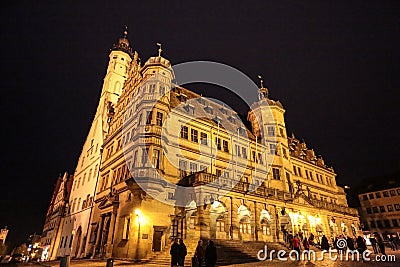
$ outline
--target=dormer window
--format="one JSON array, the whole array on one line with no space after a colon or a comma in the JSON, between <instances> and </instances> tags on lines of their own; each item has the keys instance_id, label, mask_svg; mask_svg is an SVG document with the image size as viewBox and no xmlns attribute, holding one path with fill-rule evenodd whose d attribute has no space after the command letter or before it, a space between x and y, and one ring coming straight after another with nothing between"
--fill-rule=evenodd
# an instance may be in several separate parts
<instances>
[{"instance_id":1,"label":"dormer window","mask_svg":"<svg viewBox=\"0 0 400 267\"><path fill-rule=\"evenodd\" d=\"M204 99L200 97L201 98L197 98L197 100L200 104L205 105L206 104Z\"/></svg>"},{"instance_id":2,"label":"dormer window","mask_svg":"<svg viewBox=\"0 0 400 267\"><path fill-rule=\"evenodd\" d=\"M228 119L231 123L235 124L236 122L235 118L231 116L229 116Z\"/></svg>"},{"instance_id":3,"label":"dormer window","mask_svg":"<svg viewBox=\"0 0 400 267\"><path fill-rule=\"evenodd\" d=\"M221 113L225 114L226 116L228 114L227 110L223 108L220 108Z\"/></svg>"},{"instance_id":4,"label":"dormer window","mask_svg":"<svg viewBox=\"0 0 400 267\"><path fill-rule=\"evenodd\" d=\"M185 111L192 115L194 115L194 106L189 104L184 106Z\"/></svg>"},{"instance_id":5,"label":"dormer window","mask_svg":"<svg viewBox=\"0 0 400 267\"><path fill-rule=\"evenodd\" d=\"M212 107L208 106L204 108L205 111L210 114L213 114L213 110Z\"/></svg>"}]
</instances>

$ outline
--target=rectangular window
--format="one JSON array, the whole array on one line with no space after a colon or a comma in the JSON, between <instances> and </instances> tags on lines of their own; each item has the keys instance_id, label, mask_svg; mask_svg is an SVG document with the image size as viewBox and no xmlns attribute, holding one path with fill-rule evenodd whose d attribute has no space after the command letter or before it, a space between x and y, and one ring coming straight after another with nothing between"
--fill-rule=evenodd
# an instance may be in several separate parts
<instances>
[{"instance_id":1,"label":"rectangular window","mask_svg":"<svg viewBox=\"0 0 400 267\"><path fill-rule=\"evenodd\" d=\"M280 177L280 170L277 168L272 168L273 174L273 179L278 180L282 179Z\"/></svg>"},{"instance_id":2,"label":"rectangular window","mask_svg":"<svg viewBox=\"0 0 400 267\"><path fill-rule=\"evenodd\" d=\"M366 195L364 195L362 196L363 200L368 200L368 196Z\"/></svg>"},{"instance_id":3,"label":"rectangular window","mask_svg":"<svg viewBox=\"0 0 400 267\"><path fill-rule=\"evenodd\" d=\"M186 126L182 126L181 129L181 135L180 133L181 138L188 139L188 127Z\"/></svg>"},{"instance_id":4,"label":"rectangular window","mask_svg":"<svg viewBox=\"0 0 400 267\"><path fill-rule=\"evenodd\" d=\"M224 140L223 141L223 148L224 152L229 152L229 150L228 141Z\"/></svg>"},{"instance_id":5,"label":"rectangular window","mask_svg":"<svg viewBox=\"0 0 400 267\"><path fill-rule=\"evenodd\" d=\"M379 208L381 213L387 212L386 211L384 206L380 206Z\"/></svg>"},{"instance_id":6,"label":"rectangular window","mask_svg":"<svg viewBox=\"0 0 400 267\"><path fill-rule=\"evenodd\" d=\"M190 163L190 172L193 173L197 172L198 166L196 163Z\"/></svg>"},{"instance_id":7,"label":"rectangular window","mask_svg":"<svg viewBox=\"0 0 400 267\"><path fill-rule=\"evenodd\" d=\"M399 211L400 209L400 204L394 204L394 207L396 211Z\"/></svg>"},{"instance_id":8,"label":"rectangular window","mask_svg":"<svg viewBox=\"0 0 400 267\"><path fill-rule=\"evenodd\" d=\"M172 220L171 227L171 234L170 232L171 237L177 237L178 235L178 220Z\"/></svg>"},{"instance_id":9,"label":"rectangular window","mask_svg":"<svg viewBox=\"0 0 400 267\"><path fill-rule=\"evenodd\" d=\"M61 238L60 246L59 247L61 248L63 243L64 237Z\"/></svg>"},{"instance_id":10,"label":"rectangular window","mask_svg":"<svg viewBox=\"0 0 400 267\"><path fill-rule=\"evenodd\" d=\"M207 134L203 132L202 131L200 136L201 144L206 145L207 145Z\"/></svg>"},{"instance_id":11,"label":"rectangular window","mask_svg":"<svg viewBox=\"0 0 400 267\"><path fill-rule=\"evenodd\" d=\"M64 248L65 248L68 240L68 236L65 237ZM72 236L71 239L72 241Z\"/></svg>"},{"instance_id":12,"label":"rectangular window","mask_svg":"<svg viewBox=\"0 0 400 267\"><path fill-rule=\"evenodd\" d=\"M179 165L180 175L181 177L185 177L187 174L186 175L187 167L187 162L183 160L179 160Z\"/></svg>"},{"instance_id":13,"label":"rectangular window","mask_svg":"<svg viewBox=\"0 0 400 267\"><path fill-rule=\"evenodd\" d=\"M263 164L263 160L262 155L261 153L258 153L258 157L260 165L261 164Z\"/></svg>"},{"instance_id":14,"label":"rectangular window","mask_svg":"<svg viewBox=\"0 0 400 267\"><path fill-rule=\"evenodd\" d=\"M221 139L217 137L215 139L217 149L220 150L222 149L221 144Z\"/></svg>"},{"instance_id":15,"label":"rectangular window","mask_svg":"<svg viewBox=\"0 0 400 267\"><path fill-rule=\"evenodd\" d=\"M152 93L156 92L155 91L155 84L150 84L149 88L149 92Z\"/></svg>"},{"instance_id":16,"label":"rectangular window","mask_svg":"<svg viewBox=\"0 0 400 267\"><path fill-rule=\"evenodd\" d=\"M147 162L148 156L148 149L143 148L142 151L142 163L144 166Z\"/></svg>"},{"instance_id":17,"label":"rectangular window","mask_svg":"<svg viewBox=\"0 0 400 267\"><path fill-rule=\"evenodd\" d=\"M191 129L191 141L196 142L197 144L198 140L198 131L194 129Z\"/></svg>"},{"instance_id":18,"label":"rectangular window","mask_svg":"<svg viewBox=\"0 0 400 267\"><path fill-rule=\"evenodd\" d=\"M174 193L172 192L168 192L168 199L174 199Z\"/></svg>"},{"instance_id":19,"label":"rectangular window","mask_svg":"<svg viewBox=\"0 0 400 267\"><path fill-rule=\"evenodd\" d=\"M396 196L396 194L395 190L390 190L390 195L392 196Z\"/></svg>"},{"instance_id":20,"label":"rectangular window","mask_svg":"<svg viewBox=\"0 0 400 267\"><path fill-rule=\"evenodd\" d=\"M122 239L127 240L129 239L130 223L130 216L126 216L124 219L123 235Z\"/></svg>"},{"instance_id":21,"label":"rectangular window","mask_svg":"<svg viewBox=\"0 0 400 267\"><path fill-rule=\"evenodd\" d=\"M373 213L378 213L378 208L376 207L372 207Z\"/></svg>"},{"instance_id":22,"label":"rectangular window","mask_svg":"<svg viewBox=\"0 0 400 267\"><path fill-rule=\"evenodd\" d=\"M393 206L394 205L387 205L388 212L393 212L394 211Z\"/></svg>"},{"instance_id":23,"label":"rectangular window","mask_svg":"<svg viewBox=\"0 0 400 267\"><path fill-rule=\"evenodd\" d=\"M222 175L222 171L220 169L216 169L216 176L219 177Z\"/></svg>"},{"instance_id":24,"label":"rectangular window","mask_svg":"<svg viewBox=\"0 0 400 267\"><path fill-rule=\"evenodd\" d=\"M370 195L369 193L369 198L370 200L374 199L374 195L371 193Z\"/></svg>"},{"instance_id":25,"label":"rectangular window","mask_svg":"<svg viewBox=\"0 0 400 267\"><path fill-rule=\"evenodd\" d=\"M368 214L372 214L371 208L366 208L367 215Z\"/></svg>"},{"instance_id":26,"label":"rectangular window","mask_svg":"<svg viewBox=\"0 0 400 267\"><path fill-rule=\"evenodd\" d=\"M389 228L390 226L390 221L388 219L384 219L386 220L383 220L384 227L385 227Z\"/></svg>"},{"instance_id":27,"label":"rectangular window","mask_svg":"<svg viewBox=\"0 0 400 267\"><path fill-rule=\"evenodd\" d=\"M392 223L393 227L399 227L399 225L397 219L392 219Z\"/></svg>"},{"instance_id":28,"label":"rectangular window","mask_svg":"<svg viewBox=\"0 0 400 267\"><path fill-rule=\"evenodd\" d=\"M161 126L163 125L163 114L161 112L157 112L156 119L156 125Z\"/></svg>"},{"instance_id":29,"label":"rectangular window","mask_svg":"<svg viewBox=\"0 0 400 267\"><path fill-rule=\"evenodd\" d=\"M389 195L388 191L384 191L383 194L384 197L389 197Z\"/></svg>"},{"instance_id":30,"label":"rectangular window","mask_svg":"<svg viewBox=\"0 0 400 267\"><path fill-rule=\"evenodd\" d=\"M241 155L241 151L239 146L237 145L235 145L235 151L236 155L240 157Z\"/></svg>"},{"instance_id":31,"label":"rectangular window","mask_svg":"<svg viewBox=\"0 0 400 267\"><path fill-rule=\"evenodd\" d=\"M269 146L270 150L270 154L276 155L277 154L276 145L277 144L270 144Z\"/></svg>"},{"instance_id":32,"label":"rectangular window","mask_svg":"<svg viewBox=\"0 0 400 267\"><path fill-rule=\"evenodd\" d=\"M153 149L153 155L152 159L153 165L154 168L159 169L160 167L160 150L156 149Z\"/></svg>"},{"instance_id":33,"label":"rectangular window","mask_svg":"<svg viewBox=\"0 0 400 267\"><path fill-rule=\"evenodd\" d=\"M267 132L268 136L275 136L275 127L274 126L270 126L267 128Z\"/></svg>"},{"instance_id":34,"label":"rectangular window","mask_svg":"<svg viewBox=\"0 0 400 267\"><path fill-rule=\"evenodd\" d=\"M146 120L146 124L149 124L147 125L151 124L152 118L152 111L148 111L147 114Z\"/></svg>"},{"instance_id":35,"label":"rectangular window","mask_svg":"<svg viewBox=\"0 0 400 267\"><path fill-rule=\"evenodd\" d=\"M381 196L380 192L376 192L378 193L375 193L376 198L381 198Z\"/></svg>"},{"instance_id":36,"label":"rectangular window","mask_svg":"<svg viewBox=\"0 0 400 267\"><path fill-rule=\"evenodd\" d=\"M242 157L246 159L247 159L247 149L244 147L242 147Z\"/></svg>"},{"instance_id":37,"label":"rectangular window","mask_svg":"<svg viewBox=\"0 0 400 267\"><path fill-rule=\"evenodd\" d=\"M383 225L381 220L377 220L376 222L377 224L378 229L379 228L383 228Z\"/></svg>"}]
</instances>

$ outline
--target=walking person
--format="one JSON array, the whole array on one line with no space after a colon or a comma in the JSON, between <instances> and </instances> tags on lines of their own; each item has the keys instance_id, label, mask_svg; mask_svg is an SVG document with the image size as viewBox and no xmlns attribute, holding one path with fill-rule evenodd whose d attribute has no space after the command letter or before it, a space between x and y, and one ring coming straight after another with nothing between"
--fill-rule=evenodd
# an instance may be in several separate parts
<instances>
[{"instance_id":1,"label":"walking person","mask_svg":"<svg viewBox=\"0 0 400 267\"><path fill-rule=\"evenodd\" d=\"M310 247L310 243L309 238L305 237L303 240L303 247L305 251L309 251ZM310 254L307 253L308 261L310 261ZM304 257L304 255L302 256ZM304 258L302 259L304 260Z\"/></svg>"},{"instance_id":2,"label":"walking person","mask_svg":"<svg viewBox=\"0 0 400 267\"><path fill-rule=\"evenodd\" d=\"M377 242L380 252L384 255L386 255L385 250L385 245L383 239L379 236L381 235L377 235Z\"/></svg>"},{"instance_id":3,"label":"walking person","mask_svg":"<svg viewBox=\"0 0 400 267\"><path fill-rule=\"evenodd\" d=\"M321 241L321 249L324 250L325 250L329 251L330 247L329 242L326 236L324 235L323 234Z\"/></svg>"},{"instance_id":4,"label":"walking person","mask_svg":"<svg viewBox=\"0 0 400 267\"><path fill-rule=\"evenodd\" d=\"M372 234L369 238L369 240L373 249L374 253L377 254L379 253L377 245L377 241L375 237Z\"/></svg>"},{"instance_id":5,"label":"walking person","mask_svg":"<svg viewBox=\"0 0 400 267\"><path fill-rule=\"evenodd\" d=\"M215 265L217 261L217 253L216 248L213 241L211 240L210 240L206 248L205 253L205 259L206 267L215 267Z\"/></svg>"},{"instance_id":6,"label":"walking person","mask_svg":"<svg viewBox=\"0 0 400 267\"><path fill-rule=\"evenodd\" d=\"M175 238L170 250L171 260L171 267L176 266L178 266L179 257L179 253L180 247L178 243L178 239L176 238Z\"/></svg>"},{"instance_id":7,"label":"walking person","mask_svg":"<svg viewBox=\"0 0 400 267\"><path fill-rule=\"evenodd\" d=\"M346 241L347 243L347 247L350 251L354 251L355 249L353 238L352 238L349 236L348 236Z\"/></svg>"},{"instance_id":8,"label":"walking person","mask_svg":"<svg viewBox=\"0 0 400 267\"><path fill-rule=\"evenodd\" d=\"M361 256L366 249L367 249L364 239L360 236L358 236L356 240L357 248L358 252L359 252Z\"/></svg>"},{"instance_id":9,"label":"walking person","mask_svg":"<svg viewBox=\"0 0 400 267\"><path fill-rule=\"evenodd\" d=\"M297 235L295 235L292 240L292 244L293 250L297 251L297 260L300 260L300 241Z\"/></svg>"},{"instance_id":10,"label":"walking person","mask_svg":"<svg viewBox=\"0 0 400 267\"><path fill-rule=\"evenodd\" d=\"M198 244L195 251L195 255L194 255L197 260L198 266L198 267L202 267L203 265L204 255L203 242L204 241L200 240L199 239Z\"/></svg>"},{"instance_id":11,"label":"walking person","mask_svg":"<svg viewBox=\"0 0 400 267\"><path fill-rule=\"evenodd\" d=\"M183 239L179 239L179 254L178 265L180 266L184 266L185 258L187 254L187 249L185 244L184 243Z\"/></svg>"}]
</instances>

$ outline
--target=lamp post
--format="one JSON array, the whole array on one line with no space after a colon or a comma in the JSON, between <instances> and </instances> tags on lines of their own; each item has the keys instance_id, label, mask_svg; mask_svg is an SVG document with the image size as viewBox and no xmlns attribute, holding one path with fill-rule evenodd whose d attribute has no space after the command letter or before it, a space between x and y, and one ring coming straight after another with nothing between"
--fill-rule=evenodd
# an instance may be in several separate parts
<instances>
[{"instance_id":1,"label":"lamp post","mask_svg":"<svg viewBox=\"0 0 400 267\"><path fill-rule=\"evenodd\" d=\"M142 218L140 218L142 214L140 210L141 209L136 209L135 212L137 218L138 228L137 244L136 249L135 259L138 260L139 260L139 254L140 238L140 219Z\"/></svg>"}]
</instances>

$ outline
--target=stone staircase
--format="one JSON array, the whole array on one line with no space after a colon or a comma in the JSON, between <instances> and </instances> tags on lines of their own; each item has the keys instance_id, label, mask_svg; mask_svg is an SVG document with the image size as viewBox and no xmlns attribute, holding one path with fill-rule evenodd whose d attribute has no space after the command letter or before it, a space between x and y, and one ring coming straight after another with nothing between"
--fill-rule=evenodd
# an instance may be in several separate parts
<instances>
[{"instance_id":1,"label":"stone staircase","mask_svg":"<svg viewBox=\"0 0 400 267\"><path fill-rule=\"evenodd\" d=\"M259 261L257 257L258 252L265 249L265 245L267 246L268 254L272 250L278 251L279 250L284 250L288 252L289 250L281 244L276 242L271 242L251 241L229 240L216 240L215 242L217 249L218 260L217 263L218 266L255 262ZM274 256L276 257L276 252Z\"/></svg>"},{"instance_id":2,"label":"stone staircase","mask_svg":"<svg viewBox=\"0 0 400 267\"><path fill-rule=\"evenodd\" d=\"M217 253L218 257L217 266L224 266L233 264L237 264L254 262L258 262L257 254L260 250L264 250L264 246L267 245L268 253L272 250L278 251L279 250L285 250L288 254L289 250L282 244L274 242L246 241L234 240L213 240L217 249ZM141 261L146 266L170 266L171 258L169 253L171 244L165 247L161 252L154 252ZM185 259L185 267L191 267L191 260L194 254L198 240L186 240L185 243L188 253ZM276 252L274 256L276 257Z\"/></svg>"}]
</instances>

